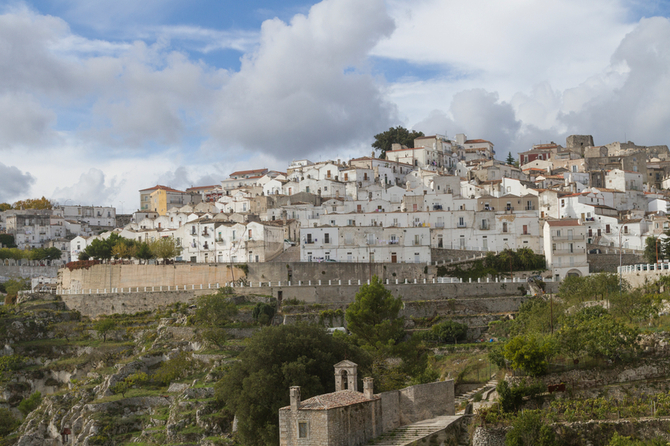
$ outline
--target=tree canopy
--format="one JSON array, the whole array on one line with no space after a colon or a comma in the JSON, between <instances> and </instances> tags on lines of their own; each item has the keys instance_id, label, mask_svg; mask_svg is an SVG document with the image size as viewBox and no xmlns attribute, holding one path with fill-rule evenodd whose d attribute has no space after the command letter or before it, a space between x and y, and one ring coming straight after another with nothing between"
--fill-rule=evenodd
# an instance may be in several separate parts
<instances>
[{"instance_id":1,"label":"tree canopy","mask_svg":"<svg viewBox=\"0 0 670 446\"><path fill-rule=\"evenodd\" d=\"M379 158L386 159L386 152L392 149L392 143L398 143L410 148L414 148L414 139L416 138L425 136L423 132L411 131L411 132L402 126L398 126L394 128L392 127L387 131L374 135L375 141L371 146L377 151L379 151Z\"/></svg>"},{"instance_id":2,"label":"tree canopy","mask_svg":"<svg viewBox=\"0 0 670 446\"><path fill-rule=\"evenodd\" d=\"M47 199L43 196L44 197L33 199L20 200L12 204L12 209L25 209L48 210L53 209L54 205L51 201Z\"/></svg>"},{"instance_id":3,"label":"tree canopy","mask_svg":"<svg viewBox=\"0 0 670 446\"><path fill-rule=\"evenodd\" d=\"M182 249L177 243L176 239L173 237L160 237L156 240L150 243L150 249L153 255L157 258L162 259L165 261L172 258L176 257L181 254Z\"/></svg>"},{"instance_id":4,"label":"tree canopy","mask_svg":"<svg viewBox=\"0 0 670 446\"><path fill-rule=\"evenodd\" d=\"M245 350L239 355L239 359L216 386L216 398L224 404L227 410L236 415L238 420L238 435L242 443L249 446L278 444L278 409L290 404L289 391L290 386L300 386L302 399L334 391L334 365L344 359L351 360L359 365L359 377L363 376L360 370L369 370L369 359L364 352L347 342L344 336L329 336L321 326L302 324L265 327L251 337Z\"/></svg>"},{"instance_id":5,"label":"tree canopy","mask_svg":"<svg viewBox=\"0 0 670 446\"><path fill-rule=\"evenodd\" d=\"M377 276L373 276L370 284L361 286L355 297L355 301L346 309L345 318L349 330L362 345L368 345L374 347L380 347L386 345L392 345L401 340L404 334L404 320L398 316L402 306L402 301L400 297L394 298L391 292L385 288L381 280Z\"/></svg>"}]
</instances>

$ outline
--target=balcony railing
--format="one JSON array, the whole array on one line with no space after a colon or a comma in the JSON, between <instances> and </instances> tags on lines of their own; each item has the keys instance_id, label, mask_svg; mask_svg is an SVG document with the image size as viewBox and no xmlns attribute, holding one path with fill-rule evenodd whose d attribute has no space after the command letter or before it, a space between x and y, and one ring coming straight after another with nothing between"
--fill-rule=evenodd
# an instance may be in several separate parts
<instances>
[{"instance_id":1,"label":"balcony railing","mask_svg":"<svg viewBox=\"0 0 670 446\"><path fill-rule=\"evenodd\" d=\"M552 240L563 241L576 240L576 241L585 239L585 237L586 236L577 234L578 235L570 235L552 236L551 238Z\"/></svg>"},{"instance_id":2,"label":"balcony railing","mask_svg":"<svg viewBox=\"0 0 670 446\"><path fill-rule=\"evenodd\" d=\"M554 250L552 251L553 255L574 255L585 254L586 251L585 248L574 248L573 250L567 249L560 249Z\"/></svg>"},{"instance_id":3,"label":"balcony railing","mask_svg":"<svg viewBox=\"0 0 670 446\"><path fill-rule=\"evenodd\" d=\"M434 227L437 228L444 228L445 225L444 222L437 222Z\"/></svg>"}]
</instances>

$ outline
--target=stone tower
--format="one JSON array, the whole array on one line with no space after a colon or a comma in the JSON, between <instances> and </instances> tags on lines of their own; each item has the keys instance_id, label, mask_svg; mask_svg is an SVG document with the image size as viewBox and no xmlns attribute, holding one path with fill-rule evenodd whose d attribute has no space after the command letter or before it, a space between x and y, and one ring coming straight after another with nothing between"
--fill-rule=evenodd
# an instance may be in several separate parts
<instances>
[{"instance_id":1,"label":"stone tower","mask_svg":"<svg viewBox=\"0 0 670 446\"><path fill-rule=\"evenodd\" d=\"M336 392L344 390L352 390L357 391L357 364L347 360L344 360L334 365L335 373L335 390Z\"/></svg>"}]
</instances>

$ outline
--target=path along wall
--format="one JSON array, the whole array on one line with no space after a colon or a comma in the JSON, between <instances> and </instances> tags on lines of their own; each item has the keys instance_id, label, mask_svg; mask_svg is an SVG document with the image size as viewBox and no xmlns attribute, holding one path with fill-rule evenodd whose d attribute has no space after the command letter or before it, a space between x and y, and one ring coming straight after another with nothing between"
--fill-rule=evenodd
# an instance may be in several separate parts
<instances>
[{"instance_id":1,"label":"path along wall","mask_svg":"<svg viewBox=\"0 0 670 446\"><path fill-rule=\"evenodd\" d=\"M454 384L453 379L439 382L417 385L393 391L380 393L382 405L383 427L384 433L400 426L444 415L455 415L455 405Z\"/></svg>"}]
</instances>

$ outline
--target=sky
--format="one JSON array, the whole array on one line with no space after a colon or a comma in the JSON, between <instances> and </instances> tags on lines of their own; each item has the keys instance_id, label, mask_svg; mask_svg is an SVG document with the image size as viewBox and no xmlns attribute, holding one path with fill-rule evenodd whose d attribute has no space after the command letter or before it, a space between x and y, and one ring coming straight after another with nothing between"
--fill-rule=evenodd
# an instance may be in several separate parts
<instances>
[{"instance_id":1,"label":"sky","mask_svg":"<svg viewBox=\"0 0 670 446\"><path fill-rule=\"evenodd\" d=\"M44 196L58 203L115 206L118 212L130 213L139 207L139 190L161 184L178 189L219 183L234 171L266 167L283 171L292 160L306 158L315 161L370 155L374 135L396 125L452 138L457 133L493 141L498 160L552 140L563 145L569 134L592 134L597 145L624 140L646 145L670 144L670 5L666 0L540 0L331 0L315 1L223 0L47 0L0 1L0 203Z\"/></svg>"}]
</instances>

